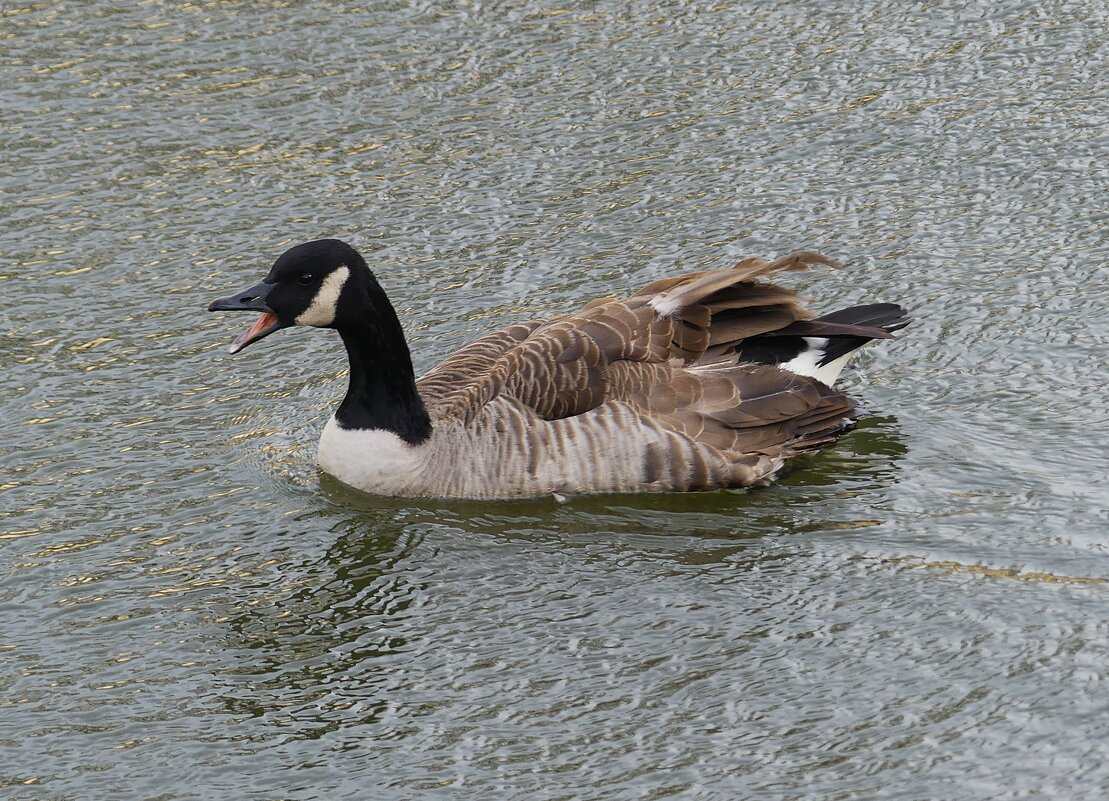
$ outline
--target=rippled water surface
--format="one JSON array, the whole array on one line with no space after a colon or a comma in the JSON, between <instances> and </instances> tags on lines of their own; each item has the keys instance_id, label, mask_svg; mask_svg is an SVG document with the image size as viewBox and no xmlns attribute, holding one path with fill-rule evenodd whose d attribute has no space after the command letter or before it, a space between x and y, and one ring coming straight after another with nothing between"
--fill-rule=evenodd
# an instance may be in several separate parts
<instances>
[{"instance_id":1,"label":"rippled water surface","mask_svg":"<svg viewBox=\"0 0 1109 801\"><path fill-rule=\"evenodd\" d=\"M1109 796L1109 578L1107 458L1109 15L1103 2L618 3L7 2L1 6L0 419L0 796L6 799L901 799L1104 798ZM850 263L850 272L799 277L817 310L870 300L904 302L916 320L898 341L869 349L846 382L873 413L859 428L764 491L489 504L379 501L344 489L314 468L315 436L343 388L344 354L331 332L287 331L232 359L225 349L245 320L204 314L208 300L256 281L287 245L337 235L361 247L400 310L420 371L494 325L564 310L678 271L809 247Z\"/></svg>"}]
</instances>

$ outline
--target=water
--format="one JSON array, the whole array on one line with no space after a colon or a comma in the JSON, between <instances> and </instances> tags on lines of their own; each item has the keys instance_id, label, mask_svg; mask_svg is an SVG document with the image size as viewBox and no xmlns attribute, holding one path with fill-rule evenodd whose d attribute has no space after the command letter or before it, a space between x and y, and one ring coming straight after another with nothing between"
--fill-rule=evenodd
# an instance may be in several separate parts
<instances>
[{"instance_id":1,"label":"water","mask_svg":"<svg viewBox=\"0 0 1109 801\"><path fill-rule=\"evenodd\" d=\"M765 4L657 3L65 3L13 0L0 9L2 396L0 559L0 797L15 799L899 799L1104 798L1109 791L1106 355L1108 331L1106 7L1096 2ZM869 300L904 302L916 319L900 340L871 348L846 380L873 415L836 446L801 461L776 487L752 492L497 503L406 503L365 498L320 475L313 464L315 435L342 391L343 352L329 332L285 332L232 359L224 350L245 321L203 313L208 300L256 281L287 245L319 236L344 236L365 251L405 321L420 371L497 324L561 311L672 273L806 246L851 263L850 272L801 277L818 310Z\"/></svg>"}]
</instances>

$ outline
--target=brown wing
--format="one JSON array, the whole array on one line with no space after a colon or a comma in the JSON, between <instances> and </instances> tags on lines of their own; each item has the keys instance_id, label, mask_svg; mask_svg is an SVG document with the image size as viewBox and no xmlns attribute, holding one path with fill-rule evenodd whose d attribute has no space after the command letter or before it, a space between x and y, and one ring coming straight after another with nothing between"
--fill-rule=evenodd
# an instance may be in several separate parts
<instances>
[{"instance_id":1,"label":"brown wing","mask_svg":"<svg viewBox=\"0 0 1109 801\"><path fill-rule=\"evenodd\" d=\"M544 321L531 321L511 325L506 328L487 335L464 346L416 381L421 396L433 419L452 416L456 408L472 402L479 408L493 396L483 397L482 388L486 385L498 362L503 356L526 340L535 329L542 325Z\"/></svg>"},{"instance_id":2,"label":"brown wing","mask_svg":"<svg viewBox=\"0 0 1109 801\"><path fill-rule=\"evenodd\" d=\"M772 332L815 316L799 304L796 291L758 280L771 274L832 262L814 253L796 253L778 260L748 259L728 269L701 272L654 282L625 300L594 301L579 312L543 323L528 323L508 328L471 343L423 377L417 384L433 418L473 420L484 405L497 396L512 397L548 421L580 415L611 401L626 401L649 413L662 416L677 429L725 449L756 448L818 424L820 415L843 417L851 402L812 381L774 368L736 364L735 348L744 338Z\"/></svg>"},{"instance_id":3,"label":"brown wing","mask_svg":"<svg viewBox=\"0 0 1109 801\"><path fill-rule=\"evenodd\" d=\"M734 363L687 367L669 363L657 365L619 363L611 366L609 374L612 398L627 402L672 429L718 450L735 453L764 453L779 456L784 444L795 450L813 447L829 440L855 413L855 402L816 380L768 365Z\"/></svg>"}]
</instances>

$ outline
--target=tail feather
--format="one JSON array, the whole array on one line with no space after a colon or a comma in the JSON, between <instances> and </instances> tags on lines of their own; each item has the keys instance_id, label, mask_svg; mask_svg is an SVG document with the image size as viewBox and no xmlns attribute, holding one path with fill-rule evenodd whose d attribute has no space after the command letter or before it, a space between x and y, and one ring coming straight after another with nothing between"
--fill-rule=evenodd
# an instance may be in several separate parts
<instances>
[{"instance_id":1,"label":"tail feather","mask_svg":"<svg viewBox=\"0 0 1109 801\"><path fill-rule=\"evenodd\" d=\"M875 303L851 307L824 315L816 319L824 322L845 324L854 326L876 328L889 332L903 328L909 323L905 309L898 304L888 303Z\"/></svg>"},{"instance_id":2,"label":"tail feather","mask_svg":"<svg viewBox=\"0 0 1109 801\"><path fill-rule=\"evenodd\" d=\"M743 340L778 330L798 321L807 320L813 316L801 303L796 291L761 280L782 272L805 270L815 265L839 266L828 258L812 252L800 251L773 261L755 258L743 260L731 268L705 271L656 281L640 289L628 301L649 306L656 313L658 321L667 320L674 330L671 353L688 364L702 363L707 354L711 360L728 351L734 354L736 346Z\"/></svg>"},{"instance_id":3,"label":"tail feather","mask_svg":"<svg viewBox=\"0 0 1109 801\"><path fill-rule=\"evenodd\" d=\"M784 369L815 378L831 387L843 368L856 351L871 340L892 338L892 332L902 328L909 323L905 310L897 304L880 303L862 305L840 310L811 320L799 320L775 331L744 341L737 350L741 360L777 364Z\"/></svg>"},{"instance_id":4,"label":"tail feather","mask_svg":"<svg viewBox=\"0 0 1109 801\"><path fill-rule=\"evenodd\" d=\"M904 309L897 304L879 303L855 306L818 317L803 307L797 292L765 280L779 273L807 269L818 264L839 267L834 261L813 252L797 252L776 260L747 259L728 269L707 271L655 281L628 299L653 309L657 322L668 321L669 357L682 359L685 364L706 366L742 362L774 365L813 378L831 386L853 352L873 339L886 339L908 323Z\"/></svg>"}]
</instances>

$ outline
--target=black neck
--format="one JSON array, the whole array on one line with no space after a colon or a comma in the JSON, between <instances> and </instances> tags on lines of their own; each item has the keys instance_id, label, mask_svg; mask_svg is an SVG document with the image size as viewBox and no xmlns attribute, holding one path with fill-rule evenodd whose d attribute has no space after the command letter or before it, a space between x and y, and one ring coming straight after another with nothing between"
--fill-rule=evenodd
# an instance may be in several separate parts
<instances>
[{"instance_id":1,"label":"black neck","mask_svg":"<svg viewBox=\"0 0 1109 801\"><path fill-rule=\"evenodd\" d=\"M374 429L391 431L410 444L419 444L429 437L432 429L430 419L417 390L410 354L398 319L384 292L378 289L371 294L369 311L356 322L337 327L347 350L350 368L348 392L336 413L337 422L343 429Z\"/></svg>"}]
</instances>

